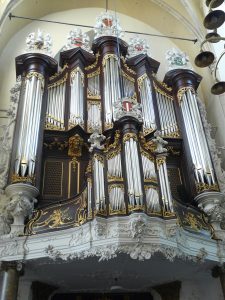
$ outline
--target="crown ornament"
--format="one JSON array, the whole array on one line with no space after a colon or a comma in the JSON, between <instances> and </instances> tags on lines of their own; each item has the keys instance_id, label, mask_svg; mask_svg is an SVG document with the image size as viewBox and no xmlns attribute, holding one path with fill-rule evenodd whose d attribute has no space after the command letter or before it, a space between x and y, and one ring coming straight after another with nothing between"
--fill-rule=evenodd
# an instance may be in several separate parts
<instances>
[{"instance_id":1,"label":"crown ornament","mask_svg":"<svg viewBox=\"0 0 225 300\"><path fill-rule=\"evenodd\" d=\"M87 51L88 52L92 53L92 51L90 47L90 40L89 36L85 33L84 34L80 28L75 28L75 29L70 31L68 36L67 39L67 44L63 47L63 51L79 47Z\"/></svg>"},{"instance_id":2,"label":"crown ornament","mask_svg":"<svg viewBox=\"0 0 225 300\"><path fill-rule=\"evenodd\" d=\"M177 49L173 48L166 52L166 58L169 68L169 70L180 69L193 69L190 63L189 57L183 52Z\"/></svg>"},{"instance_id":3,"label":"crown ornament","mask_svg":"<svg viewBox=\"0 0 225 300\"><path fill-rule=\"evenodd\" d=\"M145 39L142 39L137 36L136 36L132 38L131 37L128 43L128 53L127 57L130 58L140 54L149 54L148 52L149 48L150 48Z\"/></svg>"},{"instance_id":4,"label":"crown ornament","mask_svg":"<svg viewBox=\"0 0 225 300\"><path fill-rule=\"evenodd\" d=\"M119 20L116 16L111 13L107 11L102 13L98 16L96 20L96 24L94 28L95 35L94 39L98 38L102 36L111 36L122 37L123 35Z\"/></svg>"},{"instance_id":5,"label":"crown ornament","mask_svg":"<svg viewBox=\"0 0 225 300\"><path fill-rule=\"evenodd\" d=\"M45 33L39 29L35 32L29 33L27 37L26 38L26 51L27 53L32 52L36 52L49 55L50 57L52 54L52 39L49 33Z\"/></svg>"}]
</instances>

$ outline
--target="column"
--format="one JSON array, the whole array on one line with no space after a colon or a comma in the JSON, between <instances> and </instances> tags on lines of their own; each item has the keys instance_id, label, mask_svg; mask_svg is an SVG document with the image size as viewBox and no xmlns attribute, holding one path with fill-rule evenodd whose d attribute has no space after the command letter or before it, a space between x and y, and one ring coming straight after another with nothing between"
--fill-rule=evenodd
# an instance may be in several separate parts
<instances>
[{"instance_id":1,"label":"column","mask_svg":"<svg viewBox=\"0 0 225 300\"><path fill-rule=\"evenodd\" d=\"M1 269L4 273L3 278L3 284L1 294L1 300L17 300L17 296L19 279L20 272L22 271L22 263L18 262L2 262L1 265Z\"/></svg>"}]
</instances>

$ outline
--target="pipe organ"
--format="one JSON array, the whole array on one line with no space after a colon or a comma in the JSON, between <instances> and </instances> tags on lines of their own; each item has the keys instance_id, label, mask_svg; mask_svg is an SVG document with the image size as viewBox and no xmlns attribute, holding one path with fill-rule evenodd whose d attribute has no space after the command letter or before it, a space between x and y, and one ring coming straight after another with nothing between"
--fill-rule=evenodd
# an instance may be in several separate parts
<instances>
[{"instance_id":1,"label":"pipe organ","mask_svg":"<svg viewBox=\"0 0 225 300\"><path fill-rule=\"evenodd\" d=\"M19 105L18 138L15 142L12 158L12 172L11 183L20 182L29 183L40 188L39 206L50 205L45 209L51 211L59 201L67 205L77 224L93 219L97 214L106 217L112 215L126 215L138 210L150 215L165 218L174 218L176 213L176 201L192 202L192 198L201 193L218 190L217 181L204 132L196 98L196 90L201 77L190 70L172 70L167 73L163 82L156 79L159 63L140 50L140 54L129 56L127 52L128 45L118 37L105 35L94 39L91 52L76 46L60 53L61 70L56 73L56 62L47 55L31 54L36 61L35 67L30 67L28 53L22 60L18 59L17 68L20 75L25 72L22 97ZM50 179L57 174L57 180ZM179 174L179 178L173 174Z\"/></svg>"}]
</instances>

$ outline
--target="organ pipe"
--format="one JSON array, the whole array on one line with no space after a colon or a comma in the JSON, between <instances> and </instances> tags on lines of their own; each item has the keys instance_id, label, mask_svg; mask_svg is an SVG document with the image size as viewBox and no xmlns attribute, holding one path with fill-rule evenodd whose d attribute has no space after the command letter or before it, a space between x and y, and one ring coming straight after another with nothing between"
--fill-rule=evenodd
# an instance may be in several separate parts
<instances>
[{"instance_id":1,"label":"organ pipe","mask_svg":"<svg viewBox=\"0 0 225 300\"><path fill-rule=\"evenodd\" d=\"M103 61L104 81L104 106L105 110L104 115L104 120L106 128L110 128L112 126L113 112L112 108L114 103L120 99L121 99L120 77L119 72L118 59L116 55L110 54L105 57Z\"/></svg>"},{"instance_id":2,"label":"organ pipe","mask_svg":"<svg viewBox=\"0 0 225 300\"><path fill-rule=\"evenodd\" d=\"M157 104L158 106L161 129L161 132L163 136L174 137L179 137L178 125L177 124L174 107L173 104L173 99L165 94L161 92L156 91Z\"/></svg>"},{"instance_id":3,"label":"organ pipe","mask_svg":"<svg viewBox=\"0 0 225 300\"><path fill-rule=\"evenodd\" d=\"M94 181L95 201L95 205L97 213L98 212L105 211L106 207L105 196L105 188L104 173L104 169L103 158L96 154L95 154L93 159L93 163Z\"/></svg>"},{"instance_id":4,"label":"organ pipe","mask_svg":"<svg viewBox=\"0 0 225 300\"><path fill-rule=\"evenodd\" d=\"M50 85L48 88L48 98L46 116L46 129L50 129L63 130L65 129L64 124L65 104L65 90L66 86L65 77L64 81L56 84Z\"/></svg>"},{"instance_id":5,"label":"organ pipe","mask_svg":"<svg viewBox=\"0 0 225 300\"><path fill-rule=\"evenodd\" d=\"M145 133L149 133L155 130L156 128L155 114L154 111L152 95L152 90L151 83L147 75L143 77L142 80L139 80L139 88L141 100L142 107L143 121L143 128Z\"/></svg>"},{"instance_id":6,"label":"organ pipe","mask_svg":"<svg viewBox=\"0 0 225 300\"><path fill-rule=\"evenodd\" d=\"M128 190L129 204L134 207L137 206L142 206L143 204L143 195L141 182L140 167L138 156L137 144L136 140L132 137L125 141L125 156L126 168L127 180Z\"/></svg>"},{"instance_id":7,"label":"organ pipe","mask_svg":"<svg viewBox=\"0 0 225 300\"><path fill-rule=\"evenodd\" d=\"M108 174L111 178L112 177L122 178L122 172L121 159L121 155L120 153L115 156L109 159L108 160Z\"/></svg>"},{"instance_id":8,"label":"organ pipe","mask_svg":"<svg viewBox=\"0 0 225 300\"><path fill-rule=\"evenodd\" d=\"M124 192L123 187L122 185L111 185L109 188L109 199L110 207L112 211L121 211L125 210Z\"/></svg>"},{"instance_id":9,"label":"organ pipe","mask_svg":"<svg viewBox=\"0 0 225 300\"><path fill-rule=\"evenodd\" d=\"M170 212L174 212L173 204L172 199L171 191L169 182L168 178L168 174L166 164L166 157L162 156L164 157L159 157L156 159L158 171L159 179L160 183L161 193L164 211L165 213Z\"/></svg>"},{"instance_id":10,"label":"organ pipe","mask_svg":"<svg viewBox=\"0 0 225 300\"><path fill-rule=\"evenodd\" d=\"M146 203L148 212L152 212L150 213L156 212L160 212L161 208L160 210L159 196L158 193L156 189L150 186L146 186L148 187L145 187L146 195Z\"/></svg>"},{"instance_id":11,"label":"organ pipe","mask_svg":"<svg viewBox=\"0 0 225 300\"><path fill-rule=\"evenodd\" d=\"M93 129L97 127L97 128L101 128L102 124L101 119L101 102L97 101L88 101L88 120L87 122L88 126L88 130L89 132L93 132Z\"/></svg>"},{"instance_id":12,"label":"organ pipe","mask_svg":"<svg viewBox=\"0 0 225 300\"><path fill-rule=\"evenodd\" d=\"M78 66L76 69L71 72L70 84L71 88L70 108L69 127L71 128L79 124L82 128L84 125L84 106L83 108L84 102L84 75L80 68Z\"/></svg>"},{"instance_id":13,"label":"organ pipe","mask_svg":"<svg viewBox=\"0 0 225 300\"><path fill-rule=\"evenodd\" d=\"M34 176L37 149L39 132L40 120L41 116L42 100L44 85L44 77L39 73L35 72L31 72L26 75L25 81L25 88L21 122L19 133L18 143L16 155L15 168L15 175L25 177L25 176L32 177Z\"/></svg>"},{"instance_id":14,"label":"organ pipe","mask_svg":"<svg viewBox=\"0 0 225 300\"><path fill-rule=\"evenodd\" d=\"M199 110L197 105L197 101L195 91L191 88L185 88L180 91L180 103L181 111L183 116L185 128L187 135L191 157L194 168L195 179L198 184L206 184L210 186L215 185L216 181L212 163L204 131Z\"/></svg>"}]
</instances>

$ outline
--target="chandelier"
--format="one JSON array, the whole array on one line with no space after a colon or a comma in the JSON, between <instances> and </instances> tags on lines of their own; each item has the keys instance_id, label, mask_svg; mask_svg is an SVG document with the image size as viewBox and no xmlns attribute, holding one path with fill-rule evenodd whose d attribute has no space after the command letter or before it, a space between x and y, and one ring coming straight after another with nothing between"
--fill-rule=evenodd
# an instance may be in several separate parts
<instances>
[{"instance_id":1,"label":"chandelier","mask_svg":"<svg viewBox=\"0 0 225 300\"><path fill-rule=\"evenodd\" d=\"M225 37L221 37L217 32L217 29L222 26L225 21L225 11L217 9L213 10L218 7L224 3L224 0L206 0L206 4L209 8L209 12L205 18L203 24L205 28L212 31L205 36L205 40L201 44L200 49L200 53L196 56L195 61L196 66L202 68L210 66L215 61L215 57L213 53L209 51L204 51L203 48L204 44L208 42L211 43L217 43L221 41L225 41ZM225 54L225 49L220 55L215 64L214 73L215 80L215 84L211 88L211 93L215 95L219 95L225 92L225 81L220 81L217 76L218 66L222 58Z\"/></svg>"}]
</instances>

